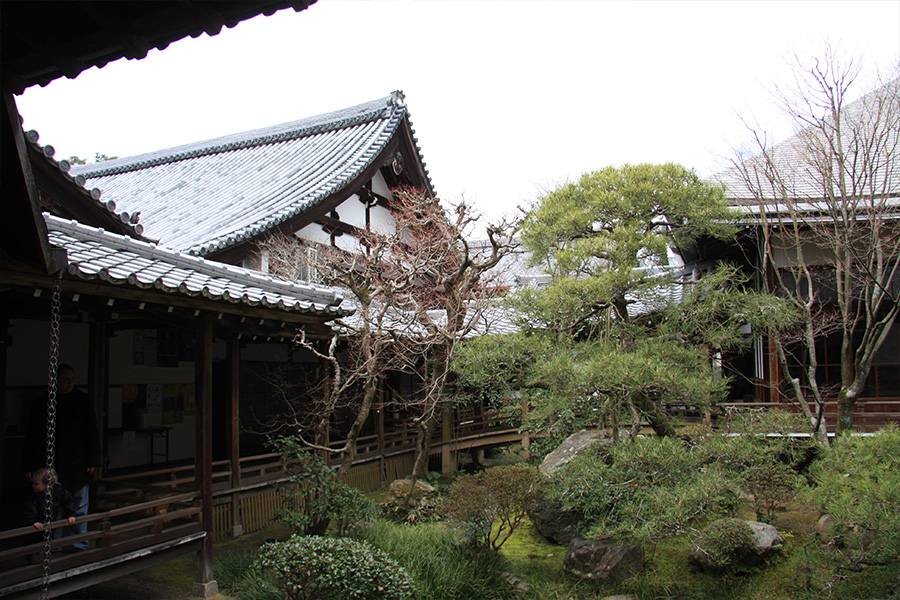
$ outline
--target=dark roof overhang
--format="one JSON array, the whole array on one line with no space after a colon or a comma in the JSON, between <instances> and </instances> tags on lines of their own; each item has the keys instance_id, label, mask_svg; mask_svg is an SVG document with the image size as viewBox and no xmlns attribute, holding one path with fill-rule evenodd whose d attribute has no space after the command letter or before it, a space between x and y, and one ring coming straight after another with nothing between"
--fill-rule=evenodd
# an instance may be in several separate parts
<instances>
[{"instance_id":1,"label":"dark roof overhang","mask_svg":"<svg viewBox=\"0 0 900 600\"><path fill-rule=\"evenodd\" d=\"M195 38L205 33L211 36L219 33L223 26L230 28L243 21L261 14L268 16L287 7L299 12L312 4L316 0L214 0L192 1L175 0L83 1L35 1L4 0L0 5L0 32L2 47L2 87L15 95L34 85L44 86L59 77L73 78L90 67L101 67L120 58L137 59L145 57L150 49L164 49L171 43L187 37Z\"/></svg>"}]
</instances>

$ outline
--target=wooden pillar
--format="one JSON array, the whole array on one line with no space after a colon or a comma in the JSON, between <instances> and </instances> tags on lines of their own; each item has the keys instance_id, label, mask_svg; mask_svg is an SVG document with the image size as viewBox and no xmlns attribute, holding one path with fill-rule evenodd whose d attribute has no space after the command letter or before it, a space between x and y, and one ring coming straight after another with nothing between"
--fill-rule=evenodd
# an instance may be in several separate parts
<instances>
[{"instance_id":1,"label":"wooden pillar","mask_svg":"<svg viewBox=\"0 0 900 600\"><path fill-rule=\"evenodd\" d=\"M205 314L198 319L195 361L195 396L196 418L195 461L195 479L199 487L201 507L201 525L206 532L198 558L198 581L194 583L193 590L194 594L206 598L215 595L218 591L213 570L213 533L212 450L212 321Z\"/></svg>"},{"instance_id":2,"label":"wooden pillar","mask_svg":"<svg viewBox=\"0 0 900 600\"><path fill-rule=\"evenodd\" d=\"M7 419L6 414L7 396L6 392L7 382L6 376L7 368L7 350L10 340L8 336L8 319L5 317L0 317L0 442L2 442L2 435L7 431ZM3 495L4 485L12 485L13 481L7 482L2 482L2 474L0 474L0 503L3 499ZM0 464L4 464L4 457L3 453L4 443L0 443ZM23 469L17 469L18 472Z\"/></svg>"},{"instance_id":3,"label":"wooden pillar","mask_svg":"<svg viewBox=\"0 0 900 600\"><path fill-rule=\"evenodd\" d=\"M531 438L527 434L523 434L521 439L522 449L520 456L523 460L528 461L531 457L530 450ZM523 424L527 421L528 405L528 401L522 398L521 413L521 418L520 423Z\"/></svg>"},{"instance_id":4,"label":"wooden pillar","mask_svg":"<svg viewBox=\"0 0 900 600\"><path fill-rule=\"evenodd\" d=\"M441 466L442 474L446 475L455 472L457 466L452 457L456 454L451 451L451 442L453 419L453 414L450 410L444 409L441 416L441 442L442 440L441 453L442 464Z\"/></svg>"},{"instance_id":5,"label":"wooden pillar","mask_svg":"<svg viewBox=\"0 0 900 600\"><path fill-rule=\"evenodd\" d=\"M101 322L95 322L90 324L89 343L88 372L88 393L93 403L96 417L98 421L97 426L100 436L100 446L102 450L102 458L101 473L109 456L108 447L107 432L109 424L109 370L110 344L107 325Z\"/></svg>"},{"instance_id":6,"label":"wooden pillar","mask_svg":"<svg viewBox=\"0 0 900 600\"><path fill-rule=\"evenodd\" d=\"M241 485L240 451L239 438L239 406L240 396L239 392L240 384L239 374L240 366L240 347L237 339L232 336L227 346L229 371L228 404L228 421L229 430L226 442L226 449L231 468L231 488L237 491ZM241 497L240 492L232 492L231 497L232 523L231 533L232 537L237 537L243 534L242 517L240 505Z\"/></svg>"}]
</instances>

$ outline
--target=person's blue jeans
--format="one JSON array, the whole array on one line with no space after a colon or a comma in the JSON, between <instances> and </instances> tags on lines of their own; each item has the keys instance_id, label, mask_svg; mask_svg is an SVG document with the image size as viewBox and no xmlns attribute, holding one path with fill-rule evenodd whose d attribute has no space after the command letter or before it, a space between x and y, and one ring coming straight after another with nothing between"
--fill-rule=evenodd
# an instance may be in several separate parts
<instances>
[{"instance_id":1,"label":"person's blue jeans","mask_svg":"<svg viewBox=\"0 0 900 600\"><path fill-rule=\"evenodd\" d=\"M85 485L81 487L71 490L76 508L75 516L78 517L88 514L89 496L89 485ZM87 523L77 523L68 527L68 535L76 535L87 533ZM73 544L73 547L80 550L88 549L88 543L86 540Z\"/></svg>"}]
</instances>

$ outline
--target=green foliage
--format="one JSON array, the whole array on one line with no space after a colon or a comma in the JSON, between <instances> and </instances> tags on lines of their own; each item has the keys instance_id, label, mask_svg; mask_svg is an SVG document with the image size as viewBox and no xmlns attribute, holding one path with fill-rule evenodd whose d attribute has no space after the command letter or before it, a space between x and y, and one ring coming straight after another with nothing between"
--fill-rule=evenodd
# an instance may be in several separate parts
<instances>
[{"instance_id":1,"label":"green foliage","mask_svg":"<svg viewBox=\"0 0 900 600\"><path fill-rule=\"evenodd\" d=\"M763 331L771 327L788 328L797 323L800 317L795 306L776 295L754 291L749 284L750 277L733 265L722 263L698 280L686 285L683 302L668 305L655 323L659 334L673 336L680 340L724 351L740 351L746 349L750 339L740 331L742 327L749 324L754 331Z\"/></svg>"},{"instance_id":2,"label":"green foliage","mask_svg":"<svg viewBox=\"0 0 900 600\"><path fill-rule=\"evenodd\" d=\"M419 523L433 521L439 517L441 499L437 492L425 493L417 486L413 488L411 496L409 492L409 486L413 483L409 481L408 485L401 485L397 492L390 493L378 506L379 515L397 523ZM437 484L436 478L429 478L433 482Z\"/></svg>"},{"instance_id":3,"label":"green foliage","mask_svg":"<svg viewBox=\"0 0 900 600\"><path fill-rule=\"evenodd\" d=\"M676 438L637 438L582 454L554 474L554 491L565 507L581 511L592 524L590 537L628 540L647 541L684 534L698 521L733 510L737 506L738 492L736 485L725 477L709 454Z\"/></svg>"},{"instance_id":4,"label":"green foliage","mask_svg":"<svg viewBox=\"0 0 900 600\"><path fill-rule=\"evenodd\" d=\"M216 579L221 591L233 597L243 600L281 600L282 596L275 588L269 576L253 567L258 555L258 551L254 551L235 552L222 556L216 556L215 563Z\"/></svg>"},{"instance_id":5,"label":"green foliage","mask_svg":"<svg viewBox=\"0 0 900 600\"><path fill-rule=\"evenodd\" d=\"M727 518L714 521L701 531L694 540L697 548L708 557L710 567L721 569L726 569L732 567L749 551L754 547L754 537L753 532L749 525L743 520L731 518Z\"/></svg>"},{"instance_id":6,"label":"green foliage","mask_svg":"<svg viewBox=\"0 0 900 600\"><path fill-rule=\"evenodd\" d=\"M782 509L795 495L799 489L802 481L796 471L788 465L780 462L758 462L745 471L741 478L742 487L752 496L757 520L762 522L769 523L774 519L776 511Z\"/></svg>"},{"instance_id":7,"label":"green foliage","mask_svg":"<svg viewBox=\"0 0 900 600\"><path fill-rule=\"evenodd\" d=\"M269 543L262 546L253 568L269 578L269 584L279 591L286 600L370 600L379 598L401 600L409 599L416 591L412 580L404 569L386 554L365 542L346 538L325 538L318 536L295 536L285 541Z\"/></svg>"},{"instance_id":8,"label":"green foliage","mask_svg":"<svg viewBox=\"0 0 900 600\"><path fill-rule=\"evenodd\" d=\"M668 269L671 248L682 248L700 236L726 236L733 231L728 223L733 216L719 188L704 183L694 172L677 165L638 165L608 168L584 175L579 181L547 194L524 220L521 240L533 260L552 277L548 285L524 290L506 299L521 333L467 342L453 364L462 384L485 394L517 394L529 412L522 431L550 433L533 448L538 453L583 427L636 429L645 421L661 436L675 433L665 411L671 403L706 410L722 398L729 382L713 369L709 349L736 350L747 345L740 327L768 322L775 316L789 315L774 298L747 291L746 280L734 267L723 266L693 282L683 283L681 269ZM629 308L636 303L645 307L639 314Z\"/></svg>"},{"instance_id":9,"label":"green foliage","mask_svg":"<svg viewBox=\"0 0 900 600\"><path fill-rule=\"evenodd\" d=\"M453 483L444 502L443 511L448 518L462 526L467 538L477 544L489 546L497 551L526 518L526 505L538 492L542 475L533 467L521 464L496 466L471 475L463 475ZM497 526L491 527L496 520Z\"/></svg>"},{"instance_id":10,"label":"green foliage","mask_svg":"<svg viewBox=\"0 0 900 600\"><path fill-rule=\"evenodd\" d=\"M416 598L423 600L501 600L512 596L501 574L510 568L501 554L493 552L481 552L473 553L469 547L460 544L458 535L443 523L428 523L413 525L386 523L378 523L361 531L356 535L395 558L412 576L417 586Z\"/></svg>"},{"instance_id":11,"label":"green foliage","mask_svg":"<svg viewBox=\"0 0 900 600\"><path fill-rule=\"evenodd\" d=\"M838 439L810 469L816 485L811 492L811 498L824 512L833 516L838 524L839 543L832 544L829 550L829 561L854 570L881 566L896 569L900 563L900 471L900 429L891 427L871 437L856 437L844 436Z\"/></svg>"},{"instance_id":12,"label":"green foliage","mask_svg":"<svg viewBox=\"0 0 900 600\"><path fill-rule=\"evenodd\" d=\"M632 266L635 257L646 258L650 252L659 260L658 264L666 264L666 249L670 242L686 243L702 234L727 236L732 230L724 224L731 215L723 198L722 190L706 183L693 171L674 164L655 165L639 164L607 168L583 175L578 182L563 186L544 197L536 210L529 214L523 229L522 241L539 261L554 253L568 272L591 267L583 256L596 256L617 265Z\"/></svg>"},{"instance_id":13,"label":"green foliage","mask_svg":"<svg viewBox=\"0 0 900 600\"><path fill-rule=\"evenodd\" d=\"M349 526L372 519L376 510L375 503L357 489L335 480L334 472L321 458L310 451L294 438L282 437L273 441L273 445L283 454L288 467L289 483L283 486L286 493L282 507L276 510L276 518L288 524L302 534L323 534L332 520L338 522L338 535L344 535Z\"/></svg>"}]
</instances>

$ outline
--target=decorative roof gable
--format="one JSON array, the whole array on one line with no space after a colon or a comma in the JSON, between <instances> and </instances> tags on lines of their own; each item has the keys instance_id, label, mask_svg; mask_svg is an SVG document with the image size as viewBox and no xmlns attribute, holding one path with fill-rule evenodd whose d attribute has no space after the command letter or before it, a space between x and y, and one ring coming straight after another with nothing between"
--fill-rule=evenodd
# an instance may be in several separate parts
<instances>
[{"instance_id":1,"label":"decorative roof gable","mask_svg":"<svg viewBox=\"0 0 900 600\"><path fill-rule=\"evenodd\" d=\"M358 180L368 169L381 167L403 129L412 132L402 92L394 92L391 96L320 116L132 157L77 167L73 171L104 191L104 197L114 200L118 208L132 214L139 212L145 235L159 240L161 245L199 255L209 254L259 235L311 209Z\"/></svg>"}]
</instances>

